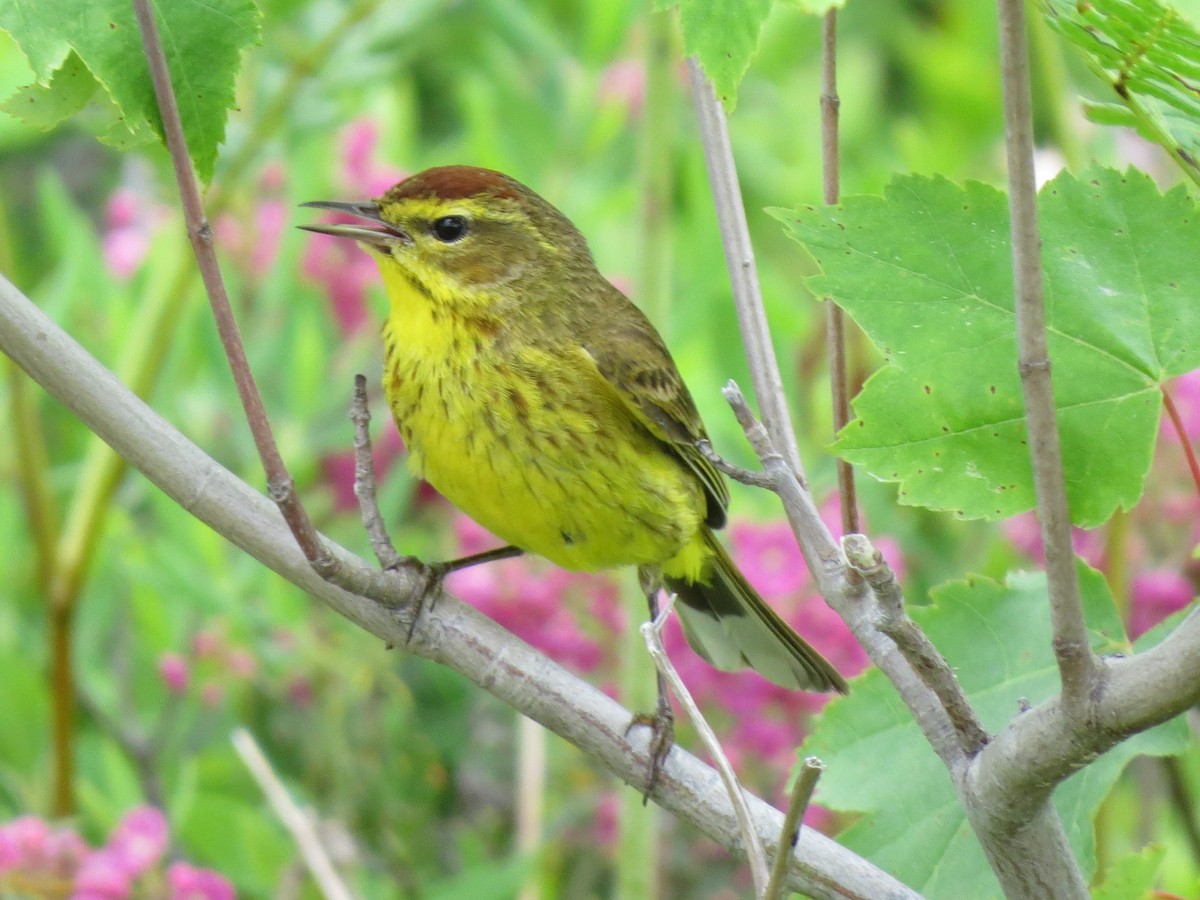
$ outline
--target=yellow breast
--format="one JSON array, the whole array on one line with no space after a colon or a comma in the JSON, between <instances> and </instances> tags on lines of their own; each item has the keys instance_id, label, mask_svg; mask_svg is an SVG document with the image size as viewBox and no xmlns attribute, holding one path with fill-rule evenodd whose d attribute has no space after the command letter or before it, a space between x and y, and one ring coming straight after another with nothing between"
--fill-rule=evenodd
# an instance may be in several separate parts
<instances>
[{"instance_id":1,"label":"yellow breast","mask_svg":"<svg viewBox=\"0 0 1200 900\"><path fill-rule=\"evenodd\" d=\"M592 570L622 565L666 562L692 540L703 524L705 500L699 483L669 449L639 423L577 345L556 346L533 335L514 334L510 323L500 324L453 314L402 282L388 284L393 309L385 328L384 389L410 453L410 467L464 512L504 540L573 570ZM380 267L388 281L405 278L386 264Z\"/></svg>"}]
</instances>

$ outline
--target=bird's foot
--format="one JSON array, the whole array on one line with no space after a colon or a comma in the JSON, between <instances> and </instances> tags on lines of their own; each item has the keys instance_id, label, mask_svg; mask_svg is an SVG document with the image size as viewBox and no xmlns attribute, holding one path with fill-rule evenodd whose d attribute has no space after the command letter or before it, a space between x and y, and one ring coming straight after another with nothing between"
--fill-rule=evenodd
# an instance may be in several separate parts
<instances>
[{"instance_id":1,"label":"bird's foot","mask_svg":"<svg viewBox=\"0 0 1200 900\"><path fill-rule=\"evenodd\" d=\"M409 620L406 638L406 644L411 641L418 620L426 609L433 609L442 591L444 580L452 569L448 563L427 563L413 556L400 557L386 568L389 571L409 570L421 581L407 605L406 615Z\"/></svg>"},{"instance_id":2,"label":"bird's foot","mask_svg":"<svg viewBox=\"0 0 1200 900\"><path fill-rule=\"evenodd\" d=\"M650 749L650 763L648 777L643 795L643 805L647 803L657 784L665 761L675 743L674 726L674 713L664 694L660 693L656 713L652 715L644 713L635 714L626 730L626 736L636 725L643 725L651 728Z\"/></svg>"}]
</instances>

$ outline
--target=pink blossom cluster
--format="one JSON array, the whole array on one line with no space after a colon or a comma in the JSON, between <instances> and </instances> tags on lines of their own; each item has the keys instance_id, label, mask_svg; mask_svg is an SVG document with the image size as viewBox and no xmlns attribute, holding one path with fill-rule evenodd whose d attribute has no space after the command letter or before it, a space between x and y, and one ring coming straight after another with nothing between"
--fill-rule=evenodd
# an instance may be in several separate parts
<instances>
[{"instance_id":1,"label":"pink blossom cluster","mask_svg":"<svg viewBox=\"0 0 1200 900\"><path fill-rule=\"evenodd\" d=\"M132 809L115 828L105 845L94 849L71 828L56 828L38 817L24 816L0 825L0 896L69 896L74 900L122 900L129 897L158 898L165 900L234 900L236 893L230 882L217 872L176 861L164 866L168 842L168 824L162 811L146 806Z\"/></svg>"},{"instance_id":2,"label":"pink blossom cluster","mask_svg":"<svg viewBox=\"0 0 1200 900\"><path fill-rule=\"evenodd\" d=\"M626 618L614 580L604 575L568 572L525 556L468 568L451 574L447 583L450 590L553 659L580 672L612 677L615 670L614 642L611 635L623 629ZM460 553L466 556L497 546L500 542L466 516L457 516L454 525ZM576 611L586 614L587 626L581 623Z\"/></svg>"},{"instance_id":3,"label":"pink blossom cluster","mask_svg":"<svg viewBox=\"0 0 1200 900\"><path fill-rule=\"evenodd\" d=\"M1200 541L1200 492L1190 476L1180 441L1200 442L1200 369L1177 378L1169 389L1184 428L1182 437L1165 415L1161 426L1159 444L1141 503L1131 512L1123 549L1131 574L1128 589L1128 632L1133 639L1192 602L1200 585L1200 569L1191 552ZM1044 562L1039 523L1035 513L1031 512L1007 520L1003 529L1014 549L1040 564ZM1090 565L1103 571L1109 567L1108 527L1087 531L1075 528L1073 535L1074 551Z\"/></svg>"},{"instance_id":4,"label":"pink blossom cluster","mask_svg":"<svg viewBox=\"0 0 1200 900\"><path fill-rule=\"evenodd\" d=\"M101 247L103 259L108 270L120 281L127 281L137 272L149 250L152 236L169 214L168 208L129 186L121 186L109 197L105 211Z\"/></svg>"},{"instance_id":5,"label":"pink blossom cluster","mask_svg":"<svg viewBox=\"0 0 1200 900\"><path fill-rule=\"evenodd\" d=\"M256 201L251 215L224 212L217 217L212 228L218 245L230 255L240 270L254 279L261 279L268 273L277 258L289 217L289 205L283 193L286 183L286 170L281 162L273 161L264 167L258 178L255 194Z\"/></svg>"},{"instance_id":6,"label":"pink blossom cluster","mask_svg":"<svg viewBox=\"0 0 1200 900\"><path fill-rule=\"evenodd\" d=\"M325 290L337 324L343 334L353 334L362 330L370 321L366 299L368 287L379 283L374 261L351 241L327 235L313 234L308 241L302 263L303 274ZM379 197L405 176L400 170L378 164L374 160L379 134L378 124L368 119L362 119L350 125L342 134L338 156L339 168L335 182L347 201ZM360 221L343 214L330 213L325 220L332 223Z\"/></svg>"},{"instance_id":7,"label":"pink blossom cluster","mask_svg":"<svg viewBox=\"0 0 1200 900\"><path fill-rule=\"evenodd\" d=\"M283 193L287 173L281 163L275 162L265 167L259 178L256 193L257 201L251 215L222 213L215 220L213 230L218 244L249 277L260 280L277 260L289 213ZM111 195L106 206L101 243L103 259L108 270L121 282L130 279L145 261L154 235L171 215L169 208L144 192L124 184Z\"/></svg>"},{"instance_id":8,"label":"pink blossom cluster","mask_svg":"<svg viewBox=\"0 0 1200 900\"><path fill-rule=\"evenodd\" d=\"M206 707L217 708L223 700L229 683L251 681L258 672L258 660L246 646L230 641L219 627L210 627L198 631L191 639L187 652L170 651L160 654L157 665L160 678L170 694L180 697L189 695L195 680L199 699Z\"/></svg>"}]
</instances>

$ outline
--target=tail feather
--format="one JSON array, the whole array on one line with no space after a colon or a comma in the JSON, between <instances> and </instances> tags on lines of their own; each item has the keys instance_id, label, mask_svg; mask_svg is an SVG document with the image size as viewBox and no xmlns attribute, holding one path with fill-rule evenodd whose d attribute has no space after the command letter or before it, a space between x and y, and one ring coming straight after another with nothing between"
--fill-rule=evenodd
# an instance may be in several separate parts
<instances>
[{"instance_id":1,"label":"tail feather","mask_svg":"<svg viewBox=\"0 0 1200 900\"><path fill-rule=\"evenodd\" d=\"M842 675L771 609L740 572L709 528L702 533L709 552L698 581L666 574L665 583L678 597L678 609L686 638L694 650L715 667L724 671L734 671L748 666L775 684L792 689L844 693L848 690Z\"/></svg>"}]
</instances>

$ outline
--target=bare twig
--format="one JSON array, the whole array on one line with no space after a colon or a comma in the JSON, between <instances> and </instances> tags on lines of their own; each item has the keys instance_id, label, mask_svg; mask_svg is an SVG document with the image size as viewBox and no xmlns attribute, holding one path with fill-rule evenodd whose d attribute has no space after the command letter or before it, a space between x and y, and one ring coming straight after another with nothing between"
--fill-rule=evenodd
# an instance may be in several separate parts
<instances>
[{"instance_id":1,"label":"bare twig","mask_svg":"<svg viewBox=\"0 0 1200 900\"><path fill-rule=\"evenodd\" d=\"M355 463L354 492L359 504L364 527L368 534L373 551L382 568L386 570L398 567L402 562L402 558L395 549L388 533L376 497L377 486L369 427L371 415L369 410L365 375L357 374L354 380L354 389L350 417L354 427L354 446Z\"/></svg>"},{"instance_id":2,"label":"bare twig","mask_svg":"<svg viewBox=\"0 0 1200 900\"><path fill-rule=\"evenodd\" d=\"M702 140L741 332L756 397L773 444L780 450L802 484L806 482L780 372L774 351L757 276L755 262L724 112L709 81L696 58L688 58L694 105Z\"/></svg>"},{"instance_id":3,"label":"bare twig","mask_svg":"<svg viewBox=\"0 0 1200 900\"><path fill-rule=\"evenodd\" d=\"M999 0L1000 46L1009 188L1010 220L1020 373L1029 435L1029 444L1048 579L1053 643L1059 667L1065 711L1071 716L1086 717L1089 694L1096 674L1097 660L1091 649L1082 610L1071 533L1071 522L1064 480L1046 334L1033 156L1032 120L1024 0Z\"/></svg>"},{"instance_id":4,"label":"bare twig","mask_svg":"<svg viewBox=\"0 0 1200 900\"><path fill-rule=\"evenodd\" d=\"M1164 406L1166 410L1178 437L1195 487L1200 493L1200 462L1198 462L1196 454L1187 431L1169 390L1164 386L1162 390Z\"/></svg>"},{"instance_id":5,"label":"bare twig","mask_svg":"<svg viewBox=\"0 0 1200 900\"><path fill-rule=\"evenodd\" d=\"M970 757L978 753L987 742L988 737L949 665L926 635L906 613L901 590L894 574L880 552L863 535L848 535L841 540L848 561L865 579L872 589L880 611L880 630L894 641L915 672L936 695L954 727L961 750Z\"/></svg>"},{"instance_id":6,"label":"bare twig","mask_svg":"<svg viewBox=\"0 0 1200 900\"><path fill-rule=\"evenodd\" d=\"M782 890L788 862L798 840L802 821L817 782L825 767L821 760L814 756L809 756L803 762L794 784L774 858L770 876L764 895L765 900L776 900Z\"/></svg>"},{"instance_id":7,"label":"bare twig","mask_svg":"<svg viewBox=\"0 0 1200 900\"><path fill-rule=\"evenodd\" d=\"M836 205L840 198L839 118L840 101L837 88L837 9L832 7L824 16L822 34L822 90L820 100L821 111L823 199L827 205ZM850 422L850 409L844 311L830 299L826 299L827 351L831 381L833 424L836 433ZM860 531L854 468L845 460L836 460L843 534L852 534Z\"/></svg>"},{"instance_id":8,"label":"bare twig","mask_svg":"<svg viewBox=\"0 0 1200 900\"><path fill-rule=\"evenodd\" d=\"M324 896L330 900L353 900L353 895L346 886L321 842L311 817L296 804L275 772L268 759L250 733L244 728L239 727L232 732L231 740L240 758L263 792L269 803L299 849L301 858Z\"/></svg>"},{"instance_id":9,"label":"bare twig","mask_svg":"<svg viewBox=\"0 0 1200 900\"><path fill-rule=\"evenodd\" d=\"M701 440L696 445L701 454L707 459L721 472L739 483L768 490L774 490L774 480L761 472L757 472L737 466L718 455L708 440Z\"/></svg>"},{"instance_id":10,"label":"bare twig","mask_svg":"<svg viewBox=\"0 0 1200 900\"><path fill-rule=\"evenodd\" d=\"M318 564L328 557L307 514L295 493L294 484L275 443L263 403L249 366L213 247L211 228L204 213L198 185L188 152L178 108L150 0L132 0L160 112L187 225L187 231L243 408L267 477L268 490L310 562Z\"/></svg>"},{"instance_id":11,"label":"bare twig","mask_svg":"<svg viewBox=\"0 0 1200 900\"><path fill-rule=\"evenodd\" d=\"M757 897L762 897L768 881L768 871L762 842L752 824L752 819L744 792L715 733L709 725L669 659L662 641L662 630L675 602L675 594L670 594L657 618L640 626L641 634L654 663L683 707L720 776L732 804L742 837Z\"/></svg>"},{"instance_id":12,"label":"bare twig","mask_svg":"<svg viewBox=\"0 0 1200 900\"><path fill-rule=\"evenodd\" d=\"M391 607L402 605L424 584L419 572L405 568L383 574L326 538L321 539L347 579L378 588L379 602L333 585L315 572L269 500L213 461L122 384L5 279L0 276L0 349L117 451L184 508L270 568L386 643L404 643L408 628ZM422 616L407 650L456 670L513 708L578 746L629 785L643 784L649 762L643 728L626 735L630 711L543 656L488 619L448 595ZM890 876L815 832L799 847L787 884L814 897L877 896L913 898L917 895ZM721 790L717 773L677 747L666 762L655 801L732 850L742 844L735 818ZM778 833L783 816L758 799L749 800L756 832L771 841ZM1200 686L1200 674L1181 670L1177 675Z\"/></svg>"}]
</instances>

